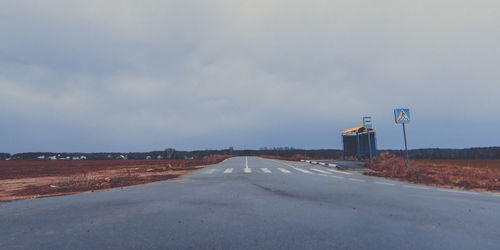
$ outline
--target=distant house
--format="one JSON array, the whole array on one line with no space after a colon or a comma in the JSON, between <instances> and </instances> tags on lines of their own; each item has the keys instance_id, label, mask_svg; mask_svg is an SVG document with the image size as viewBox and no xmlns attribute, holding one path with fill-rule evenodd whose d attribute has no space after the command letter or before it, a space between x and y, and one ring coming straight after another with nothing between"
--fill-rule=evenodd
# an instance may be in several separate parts
<instances>
[{"instance_id":1,"label":"distant house","mask_svg":"<svg viewBox=\"0 0 500 250\"><path fill-rule=\"evenodd\" d=\"M152 157L150 156L146 156L147 161L148 160L152 159Z\"/></svg>"},{"instance_id":2,"label":"distant house","mask_svg":"<svg viewBox=\"0 0 500 250\"><path fill-rule=\"evenodd\" d=\"M43 154L42 156L38 156L37 159L42 160L46 159L45 158L45 157Z\"/></svg>"},{"instance_id":3,"label":"distant house","mask_svg":"<svg viewBox=\"0 0 500 250\"><path fill-rule=\"evenodd\" d=\"M88 158L86 156L82 155L81 157L80 155L80 160L85 160Z\"/></svg>"},{"instance_id":4,"label":"distant house","mask_svg":"<svg viewBox=\"0 0 500 250\"><path fill-rule=\"evenodd\" d=\"M9 161L11 160L11 158L7 158L4 160Z\"/></svg>"},{"instance_id":5,"label":"distant house","mask_svg":"<svg viewBox=\"0 0 500 250\"><path fill-rule=\"evenodd\" d=\"M125 155L121 155L117 158L122 160L126 160L129 158Z\"/></svg>"},{"instance_id":6,"label":"distant house","mask_svg":"<svg viewBox=\"0 0 500 250\"><path fill-rule=\"evenodd\" d=\"M51 156L47 158L50 160L57 160L57 156Z\"/></svg>"},{"instance_id":7,"label":"distant house","mask_svg":"<svg viewBox=\"0 0 500 250\"><path fill-rule=\"evenodd\" d=\"M77 157L72 157L72 160L80 160L80 157L76 156Z\"/></svg>"},{"instance_id":8,"label":"distant house","mask_svg":"<svg viewBox=\"0 0 500 250\"><path fill-rule=\"evenodd\" d=\"M159 155L157 157L158 161L159 160L163 159L163 156Z\"/></svg>"}]
</instances>

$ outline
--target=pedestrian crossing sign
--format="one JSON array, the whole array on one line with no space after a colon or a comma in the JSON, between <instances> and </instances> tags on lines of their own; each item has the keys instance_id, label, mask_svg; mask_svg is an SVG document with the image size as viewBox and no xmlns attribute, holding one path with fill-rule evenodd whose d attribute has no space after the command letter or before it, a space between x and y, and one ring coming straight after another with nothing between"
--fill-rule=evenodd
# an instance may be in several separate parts
<instances>
[{"instance_id":1,"label":"pedestrian crossing sign","mask_svg":"<svg viewBox=\"0 0 500 250\"><path fill-rule=\"evenodd\" d=\"M409 109L396 109L394 110L395 118L395 122L398 124L402 124L409 123L410 121L410 116Z\"/></svg>"}]
</instances>

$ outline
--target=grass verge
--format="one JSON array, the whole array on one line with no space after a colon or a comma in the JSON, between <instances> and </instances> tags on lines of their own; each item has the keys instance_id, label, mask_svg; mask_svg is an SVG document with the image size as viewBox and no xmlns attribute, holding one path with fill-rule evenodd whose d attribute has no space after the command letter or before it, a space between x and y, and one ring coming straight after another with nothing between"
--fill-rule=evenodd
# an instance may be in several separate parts
<instances>
[{"instance_id":1,"label":"grass verge","mask_svg":"<svg viewBox=\"0 0 500 250\"><path fill-rule=\"evenodd\" d=\"M366 174L367 175L390 178L413 183L470 190L478 190L500 192L500 167L494 164L487 165L473 164L466 164L462 161L453 160L448 162L443 160L438 161L426 160L414 160L410 161L411 168L408 171L405 159L387 153L383 153L371 163L365 166L372 171ZM493 159L493 163L498 162Z\"/></svg>"}]
</instances>

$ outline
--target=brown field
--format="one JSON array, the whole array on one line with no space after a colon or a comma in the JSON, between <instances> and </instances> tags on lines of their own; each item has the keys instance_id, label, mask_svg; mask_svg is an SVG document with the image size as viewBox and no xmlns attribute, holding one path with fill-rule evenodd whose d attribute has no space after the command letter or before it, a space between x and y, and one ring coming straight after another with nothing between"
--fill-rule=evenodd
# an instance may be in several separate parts
<instances>
[{"instance_id":1,"label":"brown field","mask_svg":"<svg viewBox=\"0 0 500 250\"><path fill-rule=\"evenodd\" d=\"M487 159L481 160L476 159L472 160L415 160L416 163L437 166L444 166L442 165L453 167L461 167L484 168L493 168L500 169L500 159Z\"/></svg>"},{"instance_id":2,"label":"brown field","mask_svg":"<svg viewBox=\"0 0 500 250\"><path fill-rule=\"evenodd\" d=\"M371 164L367 164L367 168L373 171L367 174L369 175L390 178L420 184L438 186L461 189L500 192L500 160L495 159L489 160L410 160L411 169L408 170L404 159L386 153L381 155Z\"/></svg>"},{"instance_id":3,"label":"brown field","mask_svg":"<svg viewBox=\"0 0 500 250\"><path fill-rule=\"evenodd\" d=\"M305 156L298 154L291 157L274 156L270 155L259 155L258 157L269 159L281 160L292 161L308 160L309 158Z\"/></svg>"},{"instance_id":4,"label":"brown field","mask_svg":"<svg viewBox=\"0 0 500 250\"><path fill-rule=\"evenodd\" d=\"M230 157L228 156L212 156L201 159L189 160L127 160L77 161L0 161L0 201L34 198L91 191L127 186L141 184L170 179L192 172L205 166L218 163Z\"/></svg>"}]
</instances>

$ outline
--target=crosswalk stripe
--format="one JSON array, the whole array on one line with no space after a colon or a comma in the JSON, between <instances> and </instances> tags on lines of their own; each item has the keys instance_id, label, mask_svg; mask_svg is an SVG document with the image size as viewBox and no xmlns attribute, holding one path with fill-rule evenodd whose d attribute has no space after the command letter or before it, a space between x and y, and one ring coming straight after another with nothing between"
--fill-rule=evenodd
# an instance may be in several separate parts
<instances>
[{"instance_id":1,"label":"crosswalk stripe","mask_svg":"<svg viewBox=\"0 0 500 250\"><path fill-rule=\"evenodd\" d=\"M291 173L291 172L287 170L282 168L278 168L281 172L289 174L287 173Z\"/></svg>"},{"instance_id":2,"label":"crosswalk stripe","mask_svg":"<svg viewBox=\"0 0 500 250\"><path fill-rule=\"evenodd\" d=\"M261 170L265 173L271 173L271 171L267 168L261 168Z\"/></svg>"},{"instance_id":3,"label":"crosswalk stripe","mask_svg":"<svg viewBox=\"0 0 500 250\"><path fill-rule=\"evenodd\" d=\"M233 169L234 168L228 168L223 172L226 173L232 173Z\"/></svg>"},{"instance_id":4,"label":"crosswalk stripe","mask_svg":"<svg viewBox=\"0 0 500 250\"><path fill-rule=\"evenodd\" d=\"M306 170L299 168L294 168L294 169L304 173L313 174L313 173L307 170Z\"/></svg>"},{"instance_id":5,"label":"crosswalk stripe","mask_svg":"<svg viewBox=\"0 0 500 250\"><path fill-rule=\"evenodd\" d=\"M325 174L332 174L329 172L317 169L312 168L311 170L312 170Z\"/></svg>"},{"instance_id":6,"label":"crosswalk stripe","mask_svg":"<svg viewBox=\"0 0 500 250\"><path fill-rule=\"evenodd\" d=\"M206 171L205 174L211 174L217 169L210 169Z\"/></svg>"},{"instance_id":7,"label":"crosswalk stripe","mask_svg":"<svg viewBox=\"0 0 500 250\"><path fill-rule=\"evenodd\" d=\"M340 173L348 175L351 175L351 173L340 171L339 171L332 169L327 169L328 171L336 173Z\"/></svg>"},{"instance_id":8,"label":"crosswalk stripe","mask_svg":"<svg viewBox=\"0 0 500 250\"><path fill-rule=\"evenodd\" d=\"M248 167L244 168L244 173L250 173L253 171L249 168Z\"/></svg>"}]
</instances>

